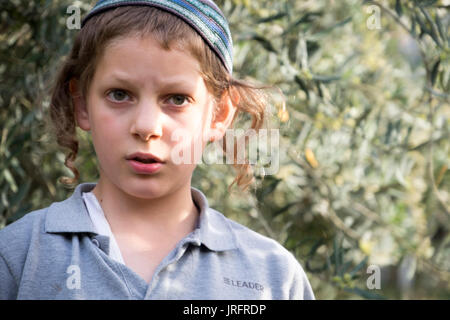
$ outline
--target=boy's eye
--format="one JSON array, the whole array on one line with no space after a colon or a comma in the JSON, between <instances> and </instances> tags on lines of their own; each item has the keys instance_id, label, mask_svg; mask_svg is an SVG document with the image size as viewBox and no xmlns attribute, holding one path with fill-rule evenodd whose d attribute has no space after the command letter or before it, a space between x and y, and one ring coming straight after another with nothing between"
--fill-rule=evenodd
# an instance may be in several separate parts
<instances>
[{"instance_id":1,"label":"boy's eye","mask_svg":"<svg viewBox=\"0 0 450 320\"><path fill-rule=\"evenodd\" d=\"M123 102L130 98L128 94L125 90L118 89L114 89L109 92L107 96L112 100L116 102ZM190 103L190 98L184 95L178 94L176 95L169 96L169 97L167 101L171 104L177 106L183 106L186 102Z\"/></svg>"},{"instance_id":2,"label":"boy's eye","mask_svg":"<svg viewBox=\"0 0 450 320\"><path fill-rule=\"evenodd\" d=\"M173 105L180 106L182 106L186 100L188 103L189 101L188 97L187 97L183 95L174 95L168 98L169 102L171 100Z\"/></svg>"},{"instance_id":3,"label":"boy's eye","mask_svg":"<svg viewBox=\"0 0 450 320\"><path fill-rule=\"evenodd\" d=\"M108 97L112 97L113 100L121 102L125 100L124 99L129 95L123 90L117 89L113 89L115 90L111 90L108 94Z\"/></svg>"}]
</instances>

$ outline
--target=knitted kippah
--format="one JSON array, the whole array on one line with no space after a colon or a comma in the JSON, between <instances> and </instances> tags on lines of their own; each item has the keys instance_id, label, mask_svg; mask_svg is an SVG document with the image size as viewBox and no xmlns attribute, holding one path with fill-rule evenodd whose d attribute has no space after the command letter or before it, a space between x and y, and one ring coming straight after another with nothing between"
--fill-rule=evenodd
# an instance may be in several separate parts
<instances>
[{"instance_id":1,"label":"knitted kippah","mask_svg":"<svg viewBox=\"0 0 450 320\"><path fill-rule=\"evenodd\" d=\"M83 20L81 26L83 27L91 17L107 10L121 6L136 5L146 5L159 8L177 16L194 28L211 48L218 56L230 74L232 74L233 68L233 45L228 23L222 12L214 2L210 0L99 0L94 7Z\"/></svg>"}]
</instances>

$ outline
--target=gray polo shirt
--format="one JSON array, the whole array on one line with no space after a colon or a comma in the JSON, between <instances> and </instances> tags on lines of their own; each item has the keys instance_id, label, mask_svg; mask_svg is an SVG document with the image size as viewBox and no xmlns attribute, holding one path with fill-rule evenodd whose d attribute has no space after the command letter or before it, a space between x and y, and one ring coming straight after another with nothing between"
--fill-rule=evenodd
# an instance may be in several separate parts
<instances>
[{"instance_id":1,"label":"gray polo shirt","mask_svg":"<svg viewBox=\"0 0 450 320\"><path fill-rule=\"evenodd\" d=\"M292 254L277 242L227 218L219 212L209 207L205 195L198 189L191 187L192 198L201 211L197 228L178 243L159 265L149 284L127 266L109 257L109 237L97 234L84 203L81 193L90 191L95 187L95 183L78 184L72 196L61 202L56 202L46 208L31 212L20 219L0 230L0 299L193 299L215 299L220 300L239 299L315 299L304 270Z\"/></svg>"}]
</instances>

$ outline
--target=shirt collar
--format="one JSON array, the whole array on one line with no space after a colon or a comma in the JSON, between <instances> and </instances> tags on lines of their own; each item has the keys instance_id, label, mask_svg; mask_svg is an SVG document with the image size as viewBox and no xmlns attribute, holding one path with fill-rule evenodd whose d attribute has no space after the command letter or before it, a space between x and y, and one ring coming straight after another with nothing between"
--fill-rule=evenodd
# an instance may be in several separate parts
<instances>
[{"instance_id":1,"label":"shirt collar","mask_svg":"<svg viewBox=\"0 0 450 320\"><path fill-rule=\"evenodd\" d=\"M52 203L48 209L45 225L45 231L48 233L90 233L94 235L98 235L90 218L82 196L82 192L90 192L96 185L96 183L83 183L78 185L72 195L64 201ZM202 244L214 251L223 251L237 248L237 244L236 237L227 218L217 211L209 207L208 201L205 195L198 189L191 187L191 192L192 198L199 210L200 214L196 230L191 235L190 240L193 244L198 245Z\"/></svg>"}]
</instances>

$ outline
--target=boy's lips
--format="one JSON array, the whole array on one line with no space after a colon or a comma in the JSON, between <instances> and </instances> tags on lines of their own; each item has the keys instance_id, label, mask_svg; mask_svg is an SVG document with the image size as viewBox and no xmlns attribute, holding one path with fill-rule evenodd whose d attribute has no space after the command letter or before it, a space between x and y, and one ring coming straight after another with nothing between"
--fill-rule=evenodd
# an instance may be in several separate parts
<instances>
[{"instance_id":1,"label":"boy's lips","mask_svg":"<svg viewBox=\"0 0 450 320\"><path fill-rule=\"evenodd\" d=\"M164 163L159 162L149 163L145 163L134 160L130 159L132 160L128 160L128 162L131 167L135 173L140 174L152 174L157 172L163 167Z\"/></svg>"},{"instance_id":2,"label":"boy's lips","mask_svg":"<svg viewBox=\"0 0 450 320\"><path fill-rule=\"evenodd\" d=\"M126 160L134 160L142 162L153 163L165 163L165 161L162 161L161 158L157 157L157 156L150 153L136 152L126 157Z\"/></svg>"}]
</instances>

